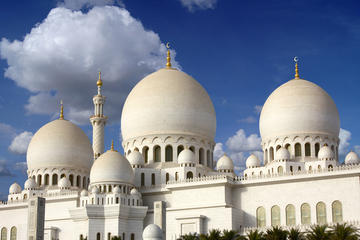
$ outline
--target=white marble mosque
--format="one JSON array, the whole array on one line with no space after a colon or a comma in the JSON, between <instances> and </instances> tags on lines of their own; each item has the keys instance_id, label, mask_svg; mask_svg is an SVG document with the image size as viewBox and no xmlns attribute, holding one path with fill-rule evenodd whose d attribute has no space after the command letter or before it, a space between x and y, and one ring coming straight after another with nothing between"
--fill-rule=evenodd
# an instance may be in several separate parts
<instances>
[{"instance_id":1,"label":"white marble mosque","mask_svg":"<svg viewBox=\"0 0 360 240\"><path fill-rule=\"evenodd\" d=\"M295 78L277 88L264 103L259 123L264 159L263 163L253 154L246 160L246 171L236 176L232 159L227 154L218 159L213 158L216 116L213 104L205 89L189 75L171 66L169 50L166 67L147 76L134 87L127 98L122 111L121 127L123 155L112 145L111 149L104 150L104 131L107 120L104 109L106 97L102 95L102 80L99 74L97 95L93 97L94 115L89 118L93 128L92 144L84 132L77 126L64 118L62 109L59 119L47 123L36 132L29 145L27 153L28 179L22 184L15 183L10 186L8 200L0 204L0 240L37 239L34 234L44 224L43 238L48 240L67 239L107 240L119 235L123 240L160 239L174 240L181 235L192 232L205 233L212 229L231 229L244 232L250 229L276 226L305 228L312 224L348 222L358 226L360 218L360 158L353 152L348 153L344 163L340 163L338 155L340 120L336 105L327 92L314 83L300 78L296 62Z\"/></svg>"}]
</instances>

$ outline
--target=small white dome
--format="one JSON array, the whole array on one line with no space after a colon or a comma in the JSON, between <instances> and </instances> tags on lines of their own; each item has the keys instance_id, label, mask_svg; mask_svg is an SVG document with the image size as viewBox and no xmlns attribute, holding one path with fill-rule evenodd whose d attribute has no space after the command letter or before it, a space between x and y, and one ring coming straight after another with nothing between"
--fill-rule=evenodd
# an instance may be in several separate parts
<instances>
[{"instance_id":1,"label":"small white dome","mask_svg":"<svg viewBox=\"0 0 360 240\"><path fill-rule=\"evenodd\" d=\"M143 166L145 163L144 159L141 153L136 149L128 155L127 158L131 165L138 165Z\"/></svg>"},{"instance_id":2,"label":"small white dome","mask_svg":"<svg viewBox=\"0 0 360 240\"><path fill-rule=\"evenodd\" d=\"M260 161L258 157L256 155L252 154L247 158L246 163L246 167L249 168L260 167Z\"/></svg>"},{"instance_id":3,"label":"small white dome","mask_svg":"<svg viewBox=\"0 0 360 240\"><path fill-rule=\"evenodd\" d=\"M100 192L99 189L99 187L98 189L95 185L91 190L92 194L98 194Z\"/></svg>"},{"instance_id":4,"label":"small white dome","mask_svg":"<svg viewBox=\"0 0 360 240\"><path fill-rule=\"evenodd\" d=\"M334 153L331 149L331 148L327 146L324 146L319 150L318 155L318 159L323 160L333 160L335 157Z\"/></svg>"},{"instance_id":5,"label":"small white dome","mask_svg":"<svg viewBox=\"0 0 360 240\"><path fill-rule=\"evenodd\" d=\"M37 185L34 179L30 178L29 178L25 181L24 185L24 189L27 190L32 190L37 188Z\"/></svg>"},{"instance_id":6,"label":"small white dome","mask_svg":"<svg viewBox=\"0 0 360 240\"><path fill-rule=\"evenodd\" d=\"M345 164L359 164L360 162L359 156L355 153L355 152L351 151L346 155L345 160Z\"/></svg>"},{"instance_id":7,"label":"small white dome","mask_svg":"<svg viewBox=\"0 0 360 240\"><path fill-rule=\"evenodd\" d=\"M195 159L195 155L190 149L186 148L185 149L181 151L178 157L178 163L181 164L190 163L194 164L196 163Z\"/></svg>"},{"instance_id":8,"label":"small white dome","mask_svg":"<svg viewBox=\"0 0 360 240\"><path fill-rule=\"evenodd\" d=\"M117 194L121 193L121 190L119 186L116 186L114 187L112 192L115 194Z\"/></svg>"},{"instance_id":9,"label":"small white dome","mask_svg":"<svg viewBox=\"0 0 360 240\"><path fill-rule=\"evenodd\" d=\"M141 197L141 193L135 188L131 189L130 193L131 195L135 195Z\"/></svg>"},{"instance_id":10,"label":"small white dome","mask_svg":"<svg viewBox=\"0 0 360 240\"><path fill-rule=\"evenodd\" d=\"M285 160L285 161L290 160L290 154L288 150L286 148L282 147L280 148L276 151L275 161L276 160L280 161Z\"/></svg>"},{"instance_id":11,"label":"small white dome","mask_svg":"<svg viewBox=\"0 0 360 240\"><path fill-rule=\"evenodd\" d=\"M58 186L62 189L70 188L71 186L71 182L65 177L64 177L60 179L58 183Z\"/></svg>"},{"instance_id":12,"label":"small white dome","mask_svg":"<svg viewBox=\"0 0 360 240\"><path fill-rule=\"evenodd\" d=\"M95 161L91 169L90 174L90 181L91 185L97 184L101 183L114 184L124 183L133 184L134 180L134 173L132 168L128 160L122 155L118 152L113 150L109 150L104 153L97 159Z\"/></svg>"},{"instance_id":13,"label":"small white dome","mask_svg":"<svg viewBox=\"0 0 360 240\"><path fill-rule=\"evenodd\" d=\"M162 238L162 231L160 227L154 224L149 224L144 230L142 235L144 240L161 240Z\"/></svg>"},{"instance_id":14,"label":"small white dome","mask_svg":"<svg viewBox=\"0 0 360 240\"><path fill-rule=\"evenodd\" d=\"M9 193L12 194L16 194L21 193L22 190L19 184L15 182L15 183L12 184L9 189Z\"/></svg>"},{"instance_id":15,"label":"small white dome","mask_svg":"<svg viewBox=\"0 0 360 240\"><path fill-rule=\"evenodd\" d=\"M89 139L82 129L69 121L65 120L55 120L40 128L33 136L28 147L27 154L27 164L29 171L44 168L72 168L82 170L89 171L92 165L93 153L92 147Z\"/></svg>"},{"instance_id":16,"label":"small white dome","mask_svg":"<svg viewBox=\"0 0 360 240\"><path fill-rule=\"evenodd\" d=\"M217 170L232 170L234 169L234 165L232 159L228 156L225 154L217 161L216 168L217 166Z\"/></svg>"},{"instance_id":17,"label":"small white dome","mask_svg":"<svg viewBox=\"0 0 360 240\"><path fill-rule=\"evenodd\" d=\"M83 189L80 194L82 197L87 196L88 196L88 191L84 189Z\"/></svg>"}]
</instances>

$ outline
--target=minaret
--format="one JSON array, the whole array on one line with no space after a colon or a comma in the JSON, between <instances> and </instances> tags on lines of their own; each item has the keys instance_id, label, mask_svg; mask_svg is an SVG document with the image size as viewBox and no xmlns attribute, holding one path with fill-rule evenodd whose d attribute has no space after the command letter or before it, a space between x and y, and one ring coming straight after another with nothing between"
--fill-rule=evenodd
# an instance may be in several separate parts
<instances>
[{"instance_id":1,"label":"minaret","mask_svg":"<svg viewBox=\"0 0 360 240\"><path fill-rule=\"evenodd\" d=\"M101 72L99 72L99 77L97 82L98 90L98 94L93 97L94 109L94 115L90 117L90 121L93 127L93 144L94 160L96 160L104 151L104 129L107 119L107 118L103 113L103 108L105 101L106 97L102 95L101 94L102 81L101 76Z\"/></svg>"}]
</instances>

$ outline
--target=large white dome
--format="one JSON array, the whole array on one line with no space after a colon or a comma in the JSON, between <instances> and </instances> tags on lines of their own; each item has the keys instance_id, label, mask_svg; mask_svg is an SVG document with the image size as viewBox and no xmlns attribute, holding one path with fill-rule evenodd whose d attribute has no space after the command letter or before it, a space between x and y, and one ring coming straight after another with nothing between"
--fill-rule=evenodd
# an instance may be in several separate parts
<instances>
[{"instance_id":1,"label":"large white dome","mask_svg":"<svg viewBox=\"0 0 360 240\"><path fill-rule=\"evenodd\" d=\"M27 163L29 171L44 168L74 168L89 171L91 167L93 156L93 152L91 144L86 134L77 126L69 121L58 119L60 120L55 120L45 125L38 130L30 141L27 152Z\"/></svg>"},{"instance_id":2,"label":"large white dome","mask_svg":"<svg viewBox=\"0 0 360 240\"><path fill-rule=\"evenodd\" d=\"M267 99L262 109L259 125L262 139L265 140L279 136L309 133L330 135L338 137L340 128L340 122L337 108L331 97L319 86L311 82L301 79L295 79L287 82L276 89Z\"/></svg>"},{"instance_id":3,"label":"large white dome","mask_svg":"<svg viewBox=\"0 0 360 240\"><path fill-rule=\"evenodd\" d=\"M127 98L122 111L121 126L122 136L125 141L136 137L154 134L195 134L213 140L215 135L216 127L216 117L214 108L212 102L205 89L195 80L190 76L183 72L172 68L163 68L149 75L139 82L132 90Z\"/></svg>"},{"instance_id":4,"label":"large white dome","mask_svg":"<svg viewBox=\"0 0 360 240\"><path fill-rule=\"evenodd\" d=\"M108 150L95 160L90 172L90 185L103 184L119 184L123 183L128 184L133 184L134 180L134 173L132 168L128 160L118 152L113 150Z\"/></svg>"}]
</instances>

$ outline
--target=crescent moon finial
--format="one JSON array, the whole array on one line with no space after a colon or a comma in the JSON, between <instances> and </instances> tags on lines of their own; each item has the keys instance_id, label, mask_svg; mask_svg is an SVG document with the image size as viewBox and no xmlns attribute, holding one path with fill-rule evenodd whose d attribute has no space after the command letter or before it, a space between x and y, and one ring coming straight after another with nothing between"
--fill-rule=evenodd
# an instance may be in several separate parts
<instances>
[{"instance_id":1,"label":"crescent moon finial","mask_svg":"<svg viewBox=\"0 0 360 240\"><path fill-rule=\"evenodd\" d=\"M168 41L166 44L166 48L169 49L170 49L170 43Z\"/></svg>"},{"instance_id":2,"label":"crescent moon finial","mask_svg":"<svg viewBox=\"0 0 360 240\"><path fill-rule=\"evenodd\" d=\"M299 75L298 64L299 59L296 55L294 58L295 66L295 79L300 79Z\"/></svg>"},{"instance_id":3,"label":"crescent moon finial","mask_svg":"<svg viewBox=\"0 0 360 240\"><path fill-rule=\"evenodd\" d=\"M171 68L171 63L170 48L170 43L168 42L166 43L167 53L167 59L166 68Z\"/></svg>"}]
</instances>

